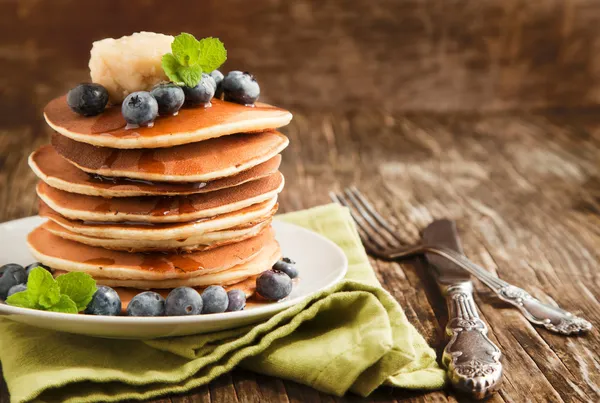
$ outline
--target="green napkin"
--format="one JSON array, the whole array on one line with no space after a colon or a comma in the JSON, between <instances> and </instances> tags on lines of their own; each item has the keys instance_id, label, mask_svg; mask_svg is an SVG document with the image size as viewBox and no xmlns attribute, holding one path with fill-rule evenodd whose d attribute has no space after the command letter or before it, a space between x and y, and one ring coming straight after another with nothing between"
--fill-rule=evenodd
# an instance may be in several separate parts
<instances>
[{"instance_id":1,"label":"green napkin","mask_svg":"<svg viewBox=\"0 0 600 403\"><path fill-rule=\"evenodd\" d=\"M438 389L444 385L445 375L436 362L434 352L407 319L397 302L379 285L363 249L348 211L336 205L328 205L280 216L280 220L294 223L323 234L343 248L349 260L349 270L344 282L278 314L262 324L211 334L145 341L111 340L54 332L15 323L5 319L0 320L0 358L12 402L23 402L38 398L44 401L81 402L114 401L125 399L146 399L172 393L181 393L204 384L239 365L250 370L295 381L335 395L341 395L350 391L366 396L382 384L411 389Z\"/></svg>"}]
</instances>

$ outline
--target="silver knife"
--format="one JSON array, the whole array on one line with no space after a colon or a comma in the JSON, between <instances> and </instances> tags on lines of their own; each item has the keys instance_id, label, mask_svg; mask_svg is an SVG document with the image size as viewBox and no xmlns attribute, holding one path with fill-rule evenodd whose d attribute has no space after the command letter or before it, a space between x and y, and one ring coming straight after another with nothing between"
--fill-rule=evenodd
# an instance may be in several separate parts
<instances>
[{"instance_id":1,"label":"silver knife","mask_svg":"<svg viewBox=\"0 0 600 403\"><path fill-rule=\"evenodd\" d=\"M445 330L450 339L443 352L442 363L447 369L449 379L455 388L470 394L473 398L482 399L497 390L501 381L502 374L501 353L498 347L487 337L488 329L486 325L480 318L473 297L473 287L470 276L466 271L443 257L428 252L425 256L435 276L442 293L446 298L449 319ZM454 221L447 220L436 220L423 230L423 244L434 246L445 246L458 252L463 253Z\"/></svg>"}]
</instances>

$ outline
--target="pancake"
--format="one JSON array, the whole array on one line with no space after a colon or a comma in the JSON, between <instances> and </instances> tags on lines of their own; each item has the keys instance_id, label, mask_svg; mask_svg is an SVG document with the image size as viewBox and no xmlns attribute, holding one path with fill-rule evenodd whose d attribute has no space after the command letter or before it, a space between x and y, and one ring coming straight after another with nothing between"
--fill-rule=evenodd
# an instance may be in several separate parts
<instances>
[{"instance_id":1,"label":"pancake","mask_svg":"<svg viewBox=\"0 0 600 403\"><path fill-rule=\"evenodd\" d=\"M124 178L99 178L82 171L59 155L51 145L45 145L32 153L29 158L29 165L36 175L51 187L73 193L109 198L113 197L156 196L186 195L204 193L236 186L252 180L259 179L276 172L281 162L281 155L277 155L267 161L240 173L236 175L207 182L174 183L131 180Z\"/></svg>"},{"instance_id":2,"label":"pancake","mask_svg":"<svg viewBox=\"0 0 600 403\"><path fill-rule=\"evenodd\" d=\"M127 222L119 223L70 220L62 216L40 200L39 214L50 219L70 231L87 236L101 238L149 240L179 240L215 231L231 228L250 223L263 221L273 216L277 209L277 197L273 199L235 211L217 216L184 223L155 223Z\"/></svg>"},{"instance_id":3,"label":"pancake","mask_svg":"<svg viewBox=\"0 0 600 403\"><path fill-rule=\"evenodd\" d=\"M232 243L239 242L256 235L263 229L271 223L271 218L260 222L225 230L212 232L196 236L192 236L186 239L170 240L143 240L126 238L122 239L100 238L92 237L79 234L69 231L51 220L42 225L42 228L57 236L70 240L93 246L102 247L107 249L131 252L147 252L164 251L175 253L204 250L222 246Z\"/></svg>"},{"instance_id":4,"label":"pancake","mask_svg":"<svg viewBox=\"0 0 600 403\"><path fill-rule=\"evenodd\" d=\"M80 220L110 222L124 222L122 221L159 223L172 222L186 222L228 213L259 203L272 199L282 190L284 182L282 175L278 172L269 176L231 188L200 194L185 196L157 197L136 197L107 199L100 197L75 194L52 188L43 182L38 183L37 193L41 200L58 213L71 220Z\"/></svg>"},{"instance_id":5,"label":"pancake","mask_svg":"<svg viewBox=\"0 0 600 403\"><path fill-rule=\"evenodd\" d=\"M289 141L286 136L276 131L267 131L259 133L242 133L185 145L168 148L125 150L94 146L76 141L55 133L52 137L52 145L56 148L57 152L79 168L86 172L104 176L166 182L204 182L238 174L272 158L286 148Z\"/></svg>"},{"instance_id":6,"label":"pancake","mask_svg":"<svg viewBox=\"0 0 600 403\"><path fill-rule=\"evenodd\" d=\"M136 279L126 280L110 278L95 277L97 284L106 285L112 287L125 287L141 289L150 289L173 288L184 286L191 287L203 287L213 285L219 285L224 286L237 283L246 279L249 277L258 275L263 272L270 269L281 256L279 246L276 241L264 247L259 254L252 259L227 270L205 275L188 278L180 278L157 281L149 280L138 280Z\"/></svg>"},{"instance_id":7,"label":"pancake","mask_svg":"<svg viewBox=\"0 0 600 403\"><path fill-rule=\"evenodd\" d=\"M74 140L97 146L125 149L169 147L196 142L242 132L255 132L278 128L286 125L292 120L292 115L289 111L262 103L256 103L254 107L213 99L211 108L182 108L177 116L159 117L152 127L144 127L133 129L126 129L126 123L121 113L121 105L109 107L101 114L93 117L84 117L72 111L66 103L66 95L52 100L44 109L44 116L47 122L55 131Z\"/></svg>"},{"instance_id":8,"label":"pancake","mask_svg":"<svg viewBox=\"0 0 600 403\"><path fill-rule=\"evenodd\" d=\"M61 238L40 227L31 232L28 237L28 245L35 258L44 264L59 270L85 272L96 278L105 278L125 280L163 281L173 279L184 279L209 275L221 272L228 272L234 267L250 261L264 249L270 254L274 254L274 250L279 248L270 225L256 236L240 242L204 251L184 254L170 253L132 253L108 250L103 248L94 247ZM165 284L153 288L172 288ZM232 276L226 279L232 279L240 277ZM242 272L234 270L239 276ZM258 273L247 274L245 277Z\"/></svg>"}]
</instances>

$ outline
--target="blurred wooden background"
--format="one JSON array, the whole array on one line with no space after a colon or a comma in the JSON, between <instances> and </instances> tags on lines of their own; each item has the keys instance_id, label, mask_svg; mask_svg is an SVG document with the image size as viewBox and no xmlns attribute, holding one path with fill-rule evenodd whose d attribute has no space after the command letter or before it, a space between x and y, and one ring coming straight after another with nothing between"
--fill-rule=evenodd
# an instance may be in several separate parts
<instances>
[{"instance_id":1,"label":"blurred wooden background","mask_svg":"<svg viewBox=\"0 0 600 403\"><path fill-rule=\"evenodd\" d=\"M600 3L594 0L482 0L364 0L342 1L328 0L180 1L139 0L119 1L25 0L19 1L1 0L0 5L0 94L13 100L1 113L2 124L17 124L19 119L39 119L39 109L52 96L66 91L76 83L88 79L86 67L92 41L106 37L117 37L141 30L176 34L184 30L199 36L218 36L226 45L230 54L225 70L244 69L255 73L260 81L265 99L291 108L302 107L319 109L382 106L390 110L417 111L451 111L496 110L553 107L586 107L596 105L600 99Z\"/></svg>"},{"instance_id":2,"label":"blurred wooden background","mask_svg":"<svg viewBox=\"0 0 600 403\"><path fill-rule=\"evenodd\" d=\"M434 218L448 217L457 220L467 255L507 280L530 290L536 297L557 303L590 319L597 327L589 336L568 340L531 326L515 310L505 307L478 283L476 297L485 320L490 324L490 336L504 350L506 374L503 389L491 402L554 401L598 401L600 397L600 271L600 43L600 3L596 0L219 0L130 0L126 1L26 0L0 0L0 222L36 213L35 178L26 164L28 154L46 141L49 133L40 111L48 101L89 78L87 64L92 41L108 37L117 37L141 30L220 37L226 45L230 56L223 70L243 69L256 74L262 89L261 100L291 109L296 118L284 131L292 139L282 167L287 185L280 198L282 212L328 202L327 190L354 183L367 192L381 210L402 228L408 241L417 241L419 230ZM381 282L401 303L413 323L439 352L444 346L445 303L417 260L399 264L372 261ZM237 370L187 396L167 398L164 402L228 401L358 401L353 395L339 400L294 383ZM373 396L373 401L455 402L464 400L447 391L425 394L385 389ZM9 401L5 386L0 385L0 402Z\"/></svg>"}]
</instances>

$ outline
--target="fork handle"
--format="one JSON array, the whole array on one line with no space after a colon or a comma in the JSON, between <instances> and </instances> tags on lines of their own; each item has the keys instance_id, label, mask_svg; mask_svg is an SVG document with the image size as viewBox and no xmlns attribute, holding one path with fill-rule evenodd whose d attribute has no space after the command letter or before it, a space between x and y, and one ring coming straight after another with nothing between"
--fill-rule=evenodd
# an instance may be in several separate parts
<instances>
[{"instance_id":1,"label":"fork handle","mask_svg":"<svg viewBox=\"0 0 600 403\"><path fill-rule=\"evenodd\" d=\"M500 385L502 374L501 353L499 349L487 336L488 330L486 325L480 318L472 294L472 283L468 281L448 286L441 290L446 296L449 317L446 332L450 339L443 352L442 361L447 370L448 376L454 387L469 394L476 399L483 399L495 391Z\"/></svg>"},{"instance_id":2,"label":"fork handle","mask_svg":"<svg viewBox=\"0 0 600 403\"><path fill-rule=\"evenodd\" d=\"M390 254L390 258L400 258L421 253L433 253L449 260L462 268L480 280L496 293L502 300L518 308L527 320L536 325L540 325L553 332L564 335L571 335L589 331L593 328L590 322L558 307L544 303L537 299L521 288L512 285L494 276L484 269L471 261L464 255L446 247L420 245L413 248L406 249Z\"/></svg>"}]
</instances>

